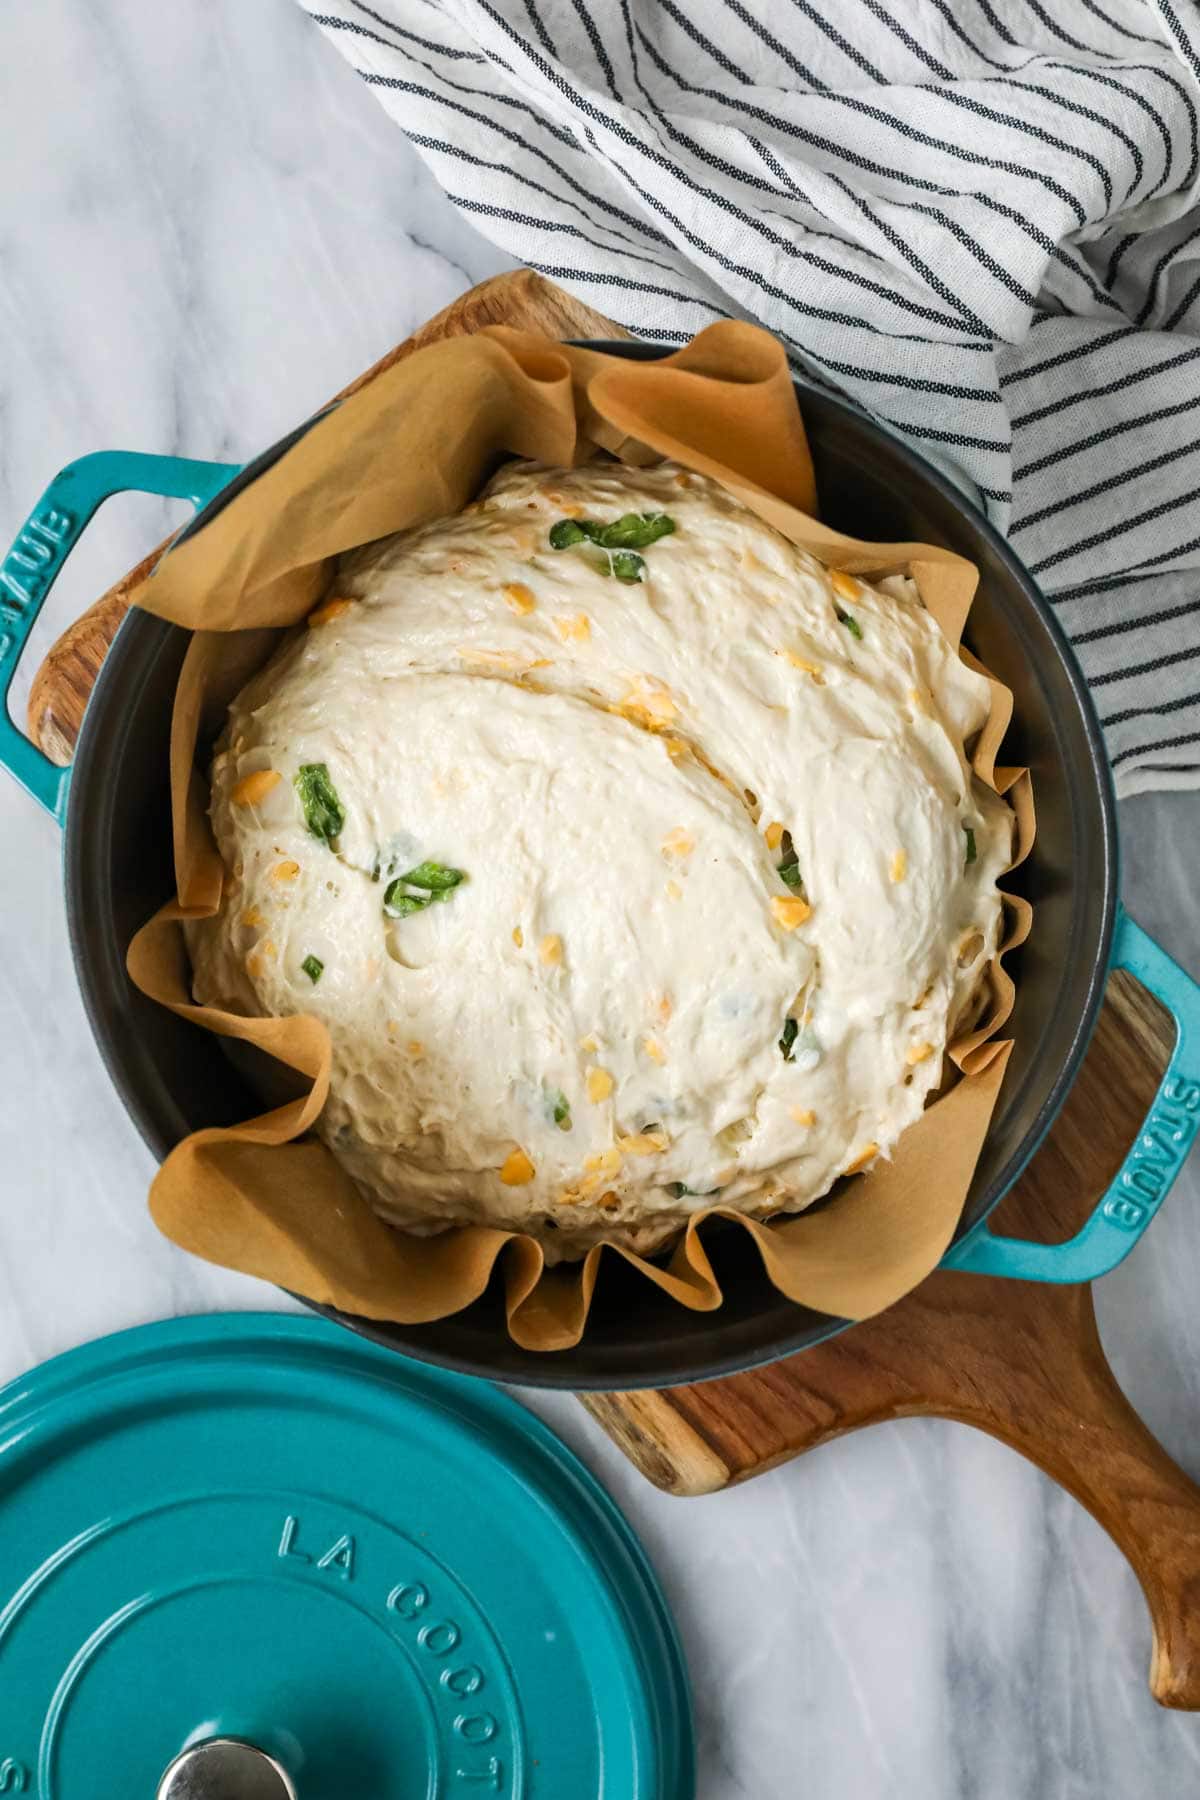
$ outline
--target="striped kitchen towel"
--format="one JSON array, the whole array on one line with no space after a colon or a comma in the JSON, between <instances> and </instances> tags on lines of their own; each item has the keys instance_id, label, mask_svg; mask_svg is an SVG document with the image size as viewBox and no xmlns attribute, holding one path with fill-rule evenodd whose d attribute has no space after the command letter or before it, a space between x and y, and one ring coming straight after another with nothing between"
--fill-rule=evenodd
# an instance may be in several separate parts
<instances>
[{"instance_id":1,"label":"striped kitchen towel","mask_svg":"<svg viewBox=\"0 0 1200 1800\"><path fill-rule=\"evenodd\" d=\"M716 317L754 318L786 340L806 375L847 393L972 487L1050 596L1091 680L1121 791L1200 785L1200 12L1190 0L492 0L301 0L419 149L458 208L511 255L544 272L640 336L679 343Z\"/></svg>"}]
</instances>

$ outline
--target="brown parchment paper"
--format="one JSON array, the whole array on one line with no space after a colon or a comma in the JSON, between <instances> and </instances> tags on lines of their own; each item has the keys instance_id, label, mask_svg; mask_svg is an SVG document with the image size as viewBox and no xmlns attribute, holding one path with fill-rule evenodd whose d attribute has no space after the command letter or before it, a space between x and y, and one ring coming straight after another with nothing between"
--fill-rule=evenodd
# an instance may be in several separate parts
<instances>
[{"instance_id":1,"label":"brown parchment paper","mask_svg":"<svg viewBox=\"0 0 1200 1800\"><path fill-rule=\"evenodd\" d=\"M327 1097L332 1047L316 1018L249 1019L193 1004L180 920L218 909L224 872L206 819L207 781L197 765L234 694L286 629L300 622L327 588L337 555L365 542L462 509L509 454L569 466L603 450L640 463L662 454L714 477L795 542L831 564L867 577L907 569L947 636L958 645L978 580L975 566L935 545L862 543L819 523L812 463L783 350L766 332L737 322L710 326L681 351L653 365L625 361L502 328L424 348L343 402L196 534L175 546L133 598L137 605L195 631L178 683L170 749L177 897L138 933L128 951L129 974L143 993L207 1029L265 1050L309 1084L303 1096L229 1129L198 1130L169 1155L151 1186L150 1209L161 1230L184 1249L354 1314L412 1324L449 1315L478 1298L501 1260L511 1337L530 1350L556 1350L580 1340L602 1255L616 1252L685 1307L713 1311L723 1300L702 1240L705 1219L728 1217L753 1235L773 1284L793 1301L859 1319L890 1305L935 1267L952 1239L1012 1047L999 1036L1014 994L1000 957L1029 932L1028 904L1009 896L1004 946L988 971L986 1005L976 1026L949 1049L961 1075L902 1137L894 1154L816 1211L765 1224L715 1206L696 1215L665 1266L609 1244L595 1247L583 1262L547 1269L532 1237L484 1227L458 1228L429 1239L403 1235L377 1218L325 1145L309 1133ZM991 676L992 712L972 754L976 774L1010 799L1016 820L1014 867L1031 847L1035 823L1027 773L996 764L1013 699Z\"/></svg>"}]
</instances>

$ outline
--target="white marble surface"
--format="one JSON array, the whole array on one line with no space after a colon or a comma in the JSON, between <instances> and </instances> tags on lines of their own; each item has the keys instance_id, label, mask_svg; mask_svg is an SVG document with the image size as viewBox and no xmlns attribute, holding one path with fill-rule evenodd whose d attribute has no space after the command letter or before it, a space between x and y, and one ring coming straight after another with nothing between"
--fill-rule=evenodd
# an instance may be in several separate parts
<instances>
[{"instance_id":1,"label":"white marble surface","mask_svg":"<svg viewBox=\"0 0 1200 1800\"><path fill-rule=\"evenodd\" d=\"M271 440L468 283L504 265L501 257L453 215L370 96L288 0L42 0L0 12L0 526L7 535L60 462L102 445L240 458ZM1134 1800L1200 1790L1200 1720L1158 1711L1145 1691L1150 1629L1135 1581L1101 1530L1067 1497L1003 1448L962 1428L920 1421L868 1431L723 1497L680 1503L647 1488L567 1397L532 1402L605 1480L644 1537L680 1620L695 1682L703 1800ZM143 1206L151 1163L108 1085L77 1000L60 901L56 830L0 778L0 1381L55 1352L121 1326L181 1312L280 1305L272 1290L189 1260L157 1237ZM1133 1400L1184 1467L1200 1477L1200 1165L1193 1164L1143 1245L1097 1292L1105 1344ZM1124 807L1126 895L1135 913L1183 960L1200 971L1200 798L1143 797ZM162 533L159 505L126 501L105 510L56 591L41 644Z\"/></svg>"}]
</instances>

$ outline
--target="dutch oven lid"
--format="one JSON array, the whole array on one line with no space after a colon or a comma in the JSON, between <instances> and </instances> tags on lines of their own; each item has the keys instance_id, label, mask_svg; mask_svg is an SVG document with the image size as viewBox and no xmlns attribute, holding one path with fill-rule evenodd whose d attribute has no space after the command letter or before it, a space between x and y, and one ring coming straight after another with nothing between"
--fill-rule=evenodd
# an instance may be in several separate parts
<instances>
[{"instance_id":1,"label":"dutch oven lid","mask_svg":"<svg viewBox=\"0 0 1200 1800\"><path fill-rule=\"evenodd\" d=\"M682 1656L658 1585L625 1521L588 1473L530 1413L488 1385L404 1360L319 1321L271 1314L174 1320L120 1334L53 1360L0 1393L0 1791L54 1800L286 1800L461 1800L498 1795L510 1800L691 1800L694 1790L689 1700Z\"/></svg>"}]
</instances>

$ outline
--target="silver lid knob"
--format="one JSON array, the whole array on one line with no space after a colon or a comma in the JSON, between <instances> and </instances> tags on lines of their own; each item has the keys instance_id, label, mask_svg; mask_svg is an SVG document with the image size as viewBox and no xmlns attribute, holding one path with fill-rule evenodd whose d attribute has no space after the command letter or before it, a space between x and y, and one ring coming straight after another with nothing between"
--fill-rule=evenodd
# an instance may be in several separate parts
<instances>
[{"instance_id":1,"label":"silver lid knob","mask_svg":"<svg viewBox=\"0 0 1200 1800\"><path fill-rule=\"evenodd\" d=\"M296 1790L290 1778L280 1764L253 1744L234 1738L212 1738L191 1746L175 1759L164 1773L158 1789L157 1800L296 1800Z\"/></svg>"}]
</instances>

